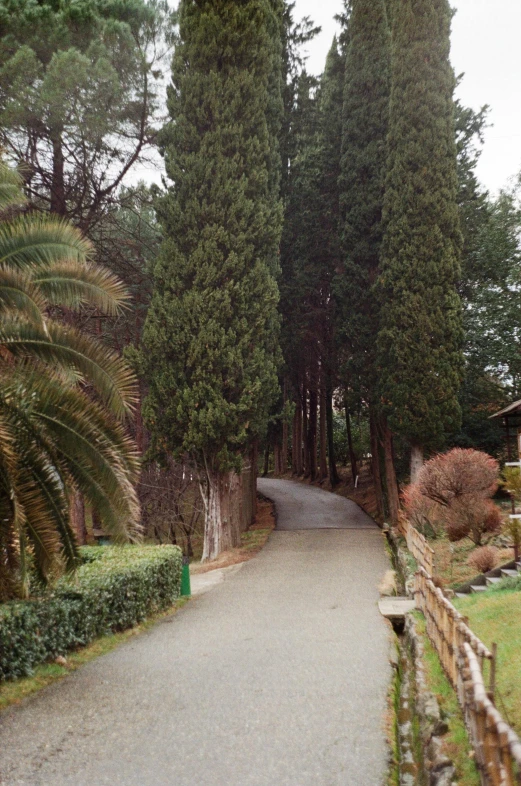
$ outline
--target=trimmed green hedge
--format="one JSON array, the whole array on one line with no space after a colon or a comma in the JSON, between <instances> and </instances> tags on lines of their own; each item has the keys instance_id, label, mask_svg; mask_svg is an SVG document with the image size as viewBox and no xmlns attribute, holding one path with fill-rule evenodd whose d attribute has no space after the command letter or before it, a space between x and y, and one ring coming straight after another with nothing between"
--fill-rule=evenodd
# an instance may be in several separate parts
<instances>
[{"instance_id":1,"label":"trimmed green hedge","mask_svg":"<svg viewBox=\"0 0 521 786\"><path fill-rule=\"evenodd\" d=\"M50 592L34 600L7 603L0 606L0 681L30 675L37 664L64 654L67 650L86 645L100 635L129 628L144 620L148 615L171 606L179 596L182 566L182 552L177 546L108 546L104 547L86 547L81 550L83 563L73 575L62 578Z\"/></svg>"}]
</instances>

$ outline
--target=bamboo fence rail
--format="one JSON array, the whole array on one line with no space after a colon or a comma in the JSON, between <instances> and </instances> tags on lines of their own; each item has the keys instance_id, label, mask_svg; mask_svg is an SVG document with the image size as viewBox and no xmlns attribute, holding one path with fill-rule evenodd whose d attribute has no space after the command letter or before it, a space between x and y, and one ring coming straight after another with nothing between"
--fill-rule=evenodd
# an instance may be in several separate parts
<instances>
[{"instance_id":1,"label":"bamboo fence rail","mask_svg":"<svg viewBox=\"0 0 521 786\"><path fill-rule=\"evenodd\" d=\"M431 576L434 574L434 551L429 545L427 539L403 516L399 516L398 529L407 542L407 547L421 567Z\"/></svg>"},{"instance_id":2,"label":"bamboo fence rail","mask_svg":"<svg viewBox=\"0 0 521 786\"><path fill-rule=\"evenodd\" d=\"M457 688L458 678L458 653L462 644L467 643L472 649L479 663L482 673L485 660L490 662L490 676L495 677L495 660L493 655L468 626L463 617L436 586L424 568L419 568L415 576L415 595L416 605L423 613L426 620L427 633L437 652L445 672L453 687ZM495 689L492 683L491 690Z\"/></svg>"},{"instance_id":3,"label":"bamboo fence rail","mask_svg":"<svg viewBox=\"0 0 521 786\"><path fill-rule=\"evenodd\" d=\"M521 786L521 742L515 733L500 715L486 691L478 658L469 642L464 642L460 647L458 653L458 678L457 689L459 701L463 710L467 727L475 753L476 761L483 786Z\"/></svg>"},{"instance_id":4,"label":"bamboo fence rail","mask_svg":"<svg viewBox=\"0 0 521 786\"><path fill-rule=\"evenodd\" d=\"M407 542L407 546L420 566L415 575L415 604L425 617L427 633L438 654L442 666L458 697L474 752L482 786L521 786L521 742L513 730L504 720L494 705L496 666L496 646L490 651L470 629L466 620L433 582L434 553L423 536L403 517L397 526ZM485 662L489 663L489 691L485 686L483 674Z\"/></svg>"}]
</instances>

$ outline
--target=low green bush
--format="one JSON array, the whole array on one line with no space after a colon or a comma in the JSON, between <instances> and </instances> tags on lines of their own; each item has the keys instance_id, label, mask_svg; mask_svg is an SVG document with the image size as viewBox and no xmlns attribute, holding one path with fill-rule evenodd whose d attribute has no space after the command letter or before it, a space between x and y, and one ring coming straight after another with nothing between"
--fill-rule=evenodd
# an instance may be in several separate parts
<instances>
[{"instance_id":1,"label":"low green bush","mask_svg":"<svg viewBox=\"0 0 521 786\"><path fill-rule=\"evenodd\" d=\"M521 591L521 573L519 576L511 577L505 577L500 583L494 584L490 591L498 592L507 591Z\"/></svg>"},{"instance_id":2,"label":"low green bush","mask_svg":"<svg viewBox=\"0 0 521 786\"><path fill-rule=\"evenodd\" d=\"M87 644L95 638L106 633L124 630L137 624L151 614L168 607L179 597L182 565L182 552L177 546L107 546L81 549L83 562L75 573L59 580L52 590L33 600L7 603L0 606L0 681L30 675L37 664L64 654L68 650Z\"/></svg>"}]
</instances>

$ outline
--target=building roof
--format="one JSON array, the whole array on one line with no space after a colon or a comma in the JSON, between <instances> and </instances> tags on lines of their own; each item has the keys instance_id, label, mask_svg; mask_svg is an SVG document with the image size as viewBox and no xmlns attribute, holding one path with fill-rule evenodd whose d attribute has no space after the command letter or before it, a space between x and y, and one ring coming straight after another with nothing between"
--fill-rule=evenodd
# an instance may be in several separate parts
<instances>
[{"instance_id":1,"label":"building roof","mask_svg":"<svg viewBox=\"0 0 521 786\"><path fill-rule=\"evenodd\" d=\"M506 417L508 416L521 415L521 400L519 400L509 405L497 413L491 416L491 418Z\"/></svg>"}]
</instances>

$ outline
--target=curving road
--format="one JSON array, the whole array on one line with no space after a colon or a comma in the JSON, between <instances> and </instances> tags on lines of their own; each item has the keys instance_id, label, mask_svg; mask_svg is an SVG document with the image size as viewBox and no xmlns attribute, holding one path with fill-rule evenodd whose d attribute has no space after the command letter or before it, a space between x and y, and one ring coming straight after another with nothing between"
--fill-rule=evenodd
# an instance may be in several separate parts
<instances>
[{"instance_id":1,"label":"curving road","mask_svg":"<svg viewBox=\"0 0 521 786\"><path fill-rule=\"evenodd\" d=\"M6 786L257 786L382 786L386 765L383 718L389 677L387 629L377 610L377 585L388 565L380 530L353 503L319 490L286 481L260 481L260 491L276 502L279 525L263 552L206 594L196 597L179 613L0 716L0 783Z\"/></svg>"},{"instance_id":2,"label":"curving road","mask_svg":"<svg viewBox=\"0 0 521 786\"><path fill-rule=\"evenodd\" d=\"M372 518L368 515L354 502L332 493L315 487L296 482L260 478L258 482L258 489L262 494L276 503L277 521L277 529L283 530L338 529L349 529L353 530L368 529L378 531L378 527Z\"/></svg>"}]
</instances>

